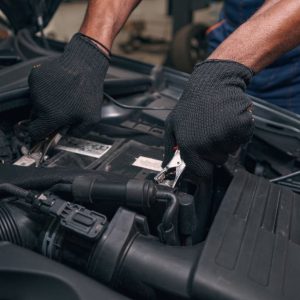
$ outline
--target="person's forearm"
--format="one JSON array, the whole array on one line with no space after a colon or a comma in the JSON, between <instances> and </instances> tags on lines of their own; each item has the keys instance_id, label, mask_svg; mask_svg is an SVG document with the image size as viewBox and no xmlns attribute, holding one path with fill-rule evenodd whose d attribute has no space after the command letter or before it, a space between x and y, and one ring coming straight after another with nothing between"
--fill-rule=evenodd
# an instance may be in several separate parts
<instances>
[{"instance_id":1,"label":"person's forearm","mask_svg":"<svg viewBox=\"0 0 300 300\"><path fill-rule=\"evenodd\" d=\"M258 15L264 12L270 8L275 4L282 1L283 0L265 0L265 1L261 8L257 11L255 15L257 16Z\"/></svg>"},{"instance_id":2,"label":"person's forearm","mask_svg":"<svg viewBox=\"0 0 300 300\"><path fill-rule=\"evenodd\" d=\"M109 49L111 49L113 41L127 20L129 16L134 9L142 0L89 0L87 11L85 16L84 21L81 27L80 32L98 41L104 45Z\"/></svg>"},{"instance_id":3,"label":"person's forearm","mask_svg":"<svg viewBox=\"0 0 300 300\"><path fill-rule=\"evenodd\" d=\"M223 59L236 61L245 65L258 72L271 63L281 55L297 46L300 42L300 0L269 0L257 13L241 26L231 35L210 55L209 59Z\"/></svg>"}]
</instances>

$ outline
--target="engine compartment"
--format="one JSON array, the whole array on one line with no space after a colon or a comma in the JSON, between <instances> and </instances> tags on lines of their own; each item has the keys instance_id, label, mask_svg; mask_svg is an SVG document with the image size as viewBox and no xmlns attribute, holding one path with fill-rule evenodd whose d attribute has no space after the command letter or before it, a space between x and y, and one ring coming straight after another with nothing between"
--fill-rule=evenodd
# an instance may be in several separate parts
<instances>
[{"instance_id":1,"label":"engine compartment","mask_svg":"<svg viewBox=\"0 0 300 300\"><path fill-rule=\"evenodd\" d=\"M152 181L160 169L164 151L164 123L169 112L176 104L189 76L170 69L153 66L114 56L105 83L105 91L108 95L102 110L102 121L85 134L77 136L70 131L54 142L46 152L44 160L38 163L34 153L29 153L26 139L20 138L20 124L30 118L30 96L27 84L27 77L32 65L49 58L35 57L22 62L0 69L0 196L0 241L7 241L22 248L0 242L0 276L4 278L9 266L1 261L15 260L14 255L41 261L41 266L19 263L20 273L35 267L36 274L46 274L49 264L53 274L62 273L71 282L74 277L79 284L70 284L73 294L60 296L65 299L74 299L74 294L78 294L79 286L88 291L90 285L107 299L119 299L117 293L109 292L101 284L106 285L122 294L137 299L213 299L252 299L255 293L255 299L292 299L298 292L298 285L291 280L300 274L298 268L291 270L291 265L287 265L289 293L279 291L274 287L281 283L265 274L273 274L272 251L278 247L298 247L298 198L290 191L299 191L299 117L270 105L259 99L254 99L256 124L255 134L251 142L230 158L225 165L216 167L212 180L207 181L195 177L186 170L175 189L159 186ZM243 238L245 232L257 230L263 230L258 247ZM253 249L253 255L241 260L244 264L235 263L246 248ZM250 257L256 259L255 266L264 265L263 270L244 265L249 261ZM95 294L79 295L77 299L94 299ZM0 285L1 294L9 295L7 289ZM300 251L294 250L294 260L299 259ZM34 253L40 254L60 263L52 262ZM260 217L265 221L253 228L249 225L259 224ZM28 280L28 285L35 286L34 280ZM273 190L269 196L264 194L265 190ZM248 281L249 268L253 275ZM28 292L24 298L33 299ZM279 185L268 183L274 179ZM81 274L94 278L97 282L91 280ZM268 253L262 258L257 254ZM293 234L282 234L290 230ZM31 250L22 252L23 247ZM263 264L265 258L269 263ZM266 203L257 207L258 203ZM265 227L268 233L264 235Z\"/></svg>"}]
</instances>

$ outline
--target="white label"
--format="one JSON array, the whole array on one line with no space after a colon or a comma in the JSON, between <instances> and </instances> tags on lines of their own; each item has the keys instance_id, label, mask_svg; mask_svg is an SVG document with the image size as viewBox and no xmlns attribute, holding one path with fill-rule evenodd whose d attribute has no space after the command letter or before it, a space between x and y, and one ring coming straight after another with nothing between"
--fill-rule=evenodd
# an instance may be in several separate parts
<instances>
[{"instance_id":1,"label":"white label","mask_svg":"<svg viewBox=\"0 0 300 300\"><path fill-rule=\"evenodd\" d=\"M138 167L148 169L159 172L162 170L161 163L162 165L162 161L146 157L141 156L139 157L138 157L132 165Z\"/></svg>"},{"instance_id":2,"label":"white label","mask_svg":"<svg viewBox=\"0 0 300 300\"><path fill-rule=\"evenodd\" d=\"M72 137L66 137L57 145L55 149L69 152L83 155L91 157L98 158L102 157L112 146L100 143L82 139L80 139Z\"/></svg>"},{"instance_id":3,"label":"white label","mask_svg":"<svg viewBox=\"0 0 300 300\"><path fill-rule=\"evenodd\" d=\"M14 163L14 165L27 167L35 164L36 161L32 158L26 155L26 156L21 157L21 158Z\"/></svg>"}]
</instances>

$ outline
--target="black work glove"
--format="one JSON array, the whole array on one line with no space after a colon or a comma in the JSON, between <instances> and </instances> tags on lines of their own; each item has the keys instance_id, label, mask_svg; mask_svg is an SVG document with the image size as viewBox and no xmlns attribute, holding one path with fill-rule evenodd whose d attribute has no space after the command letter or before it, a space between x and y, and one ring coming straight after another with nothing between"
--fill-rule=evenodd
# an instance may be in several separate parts
<instances>
[{"instance_id":1,"label":"black work glove","mask_svg":"<svg viewBox=\"0 0 300 300\"><path fill-rule=\"evenodd\" d=\"M170 160L174 153L173 149L175 145L179 147L181 155L187 166L195 175L202 177L211 177L213 170L213 165L225 163L230 153L234 153L243 144L249 141L253 133L254 125L254 120L252 114L252 103L249 98L245 93L246 87L253 75L252 71L244 65L232 61L212 60L208 60L196 65L183 94L177 105L168 118L166 123L165 142L165 158L163 164L164 167Z\"/></svg>"},{"instance_id":2,"label":"black work glove","mask_svg":"<svg viewBox=\"0 0 300 300\"><path fill-rule=\"evenodd\" d=\"M28 132L32 139L36 141L41 139L63 127L73 125L79 125L78 130L83 131L92 124L100 121L103 98L103 82L109 66L109 58L101 52L97 46L87 37L77 32L73 37L61 56L44 63L33 68L29 77L29 83L31 95L31 99L33 103L33 119L28 128Z\"/></svg>"}]
</instances>

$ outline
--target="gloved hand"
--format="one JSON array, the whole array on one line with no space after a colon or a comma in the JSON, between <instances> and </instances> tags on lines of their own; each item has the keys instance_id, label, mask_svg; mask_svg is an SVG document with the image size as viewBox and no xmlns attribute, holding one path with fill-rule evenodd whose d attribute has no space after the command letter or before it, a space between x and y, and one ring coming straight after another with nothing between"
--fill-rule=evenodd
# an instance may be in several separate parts
<instances>
[{"instance_id":1,"label":"gloved hand","mask_svg":"<svg viewBox=\"0 0 300 300\"><path fill-rule=\"evenodd\" d=\"M29 77L29 83L31 95L31 99L33 103L33 119L28 128L29 134L33 140L37 141L63 127L73 125L80 125L78 130L83 130L91 124L96 123L100 121L103 96L103 82L109 66L109 58L101 52L99 48L87 37L77 32L66 47L64 52L60 57L55 58L33 68Z\"/></svg>"},{"instance_id":2,"label":"gloved hand","mask_svg":"<svg viewBox=\"0 0 300 300\"><path fill-rule=\"evenodd\" d=\"M211 177L213 170L213 165L225 163L230 153L234 153L243 144L249 141L253 133L254 125L254 120L252 114L252 103L249 98L245 93L246 87L253 75L252 71L244 65L232 61L214 60L208 60L197 65L192 74L183 94L176 107L171 113L167 119L165 133L165 155L163 167L169 162L174 153L173 148L177 144L182 154L181 155L187 166L195 175L202 177Z\"/></svg>"}]
</instances>

